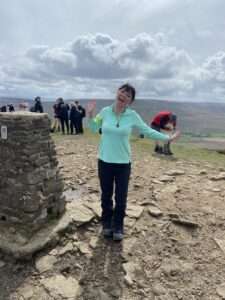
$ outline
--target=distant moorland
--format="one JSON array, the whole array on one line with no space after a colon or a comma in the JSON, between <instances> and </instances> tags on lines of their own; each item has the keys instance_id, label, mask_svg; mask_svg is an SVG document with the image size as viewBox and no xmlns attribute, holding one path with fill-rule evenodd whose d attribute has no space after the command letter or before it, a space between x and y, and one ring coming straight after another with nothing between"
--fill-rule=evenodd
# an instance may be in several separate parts
<instances>
[{"instance_id":1,"label":"distant moorland","mask_svg":"<svg viewBox=\"0 0 225 300\"><path fill-rule=\"evenodd\" d=\"M184 136L183 140L186 141L194 140L196 138L220 138L225 139L225 103L204 103L182 102L173 102L158 100L145 100L137 99L133 105L135 109L143 118L148 123L154 114L162 110L171 110L178 116L178 126L181 130ZM7 103L13 103L17 108L22 99L0 98L0 106ZM97 112L103 107L111 104L114 100L105 100L97 100ZM52 118L53 114L52 107L54 103L49 101L50 102L43 102L44 109ZM85 107L90 100L86 99L80 100L80 104ZM32 107L33 101L28 100L29 106ZM67 100L69 104L72 100Z\"/></svg>"}]
</instances>

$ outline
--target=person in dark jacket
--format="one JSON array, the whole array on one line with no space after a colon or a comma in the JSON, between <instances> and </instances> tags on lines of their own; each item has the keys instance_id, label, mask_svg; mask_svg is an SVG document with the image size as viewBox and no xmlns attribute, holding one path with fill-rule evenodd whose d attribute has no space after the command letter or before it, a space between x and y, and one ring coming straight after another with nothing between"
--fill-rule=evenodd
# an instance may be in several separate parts
<instances>
[{"instance_id":1,"label":"person in dark jacket","mask_svg":"<svg viewBox=\"0 0 225 300\"><path fill-rule=\"evenodd\" d=\"M60 99L62 98L58 98L53 106L54 115L54 119L51 127L51 132L60 131L60 108L59 104L61 100Z\"/></svg>"},{"instance_id":2,"label":"person in dark jacket","mask_svg":"<svg viewBox=\"0 0 225 300\"><path fill-rule=\"evenodd\" d=\"M31 111L39 113L43 113L44 111L43 106L41 102L41 98L39 96L34 99L35 103L33 109L32 111L31 109Z\"/></svg>"},{"instance_id":3,"label":"person in dark jacket","mask_svg":"<svg viewBox=\"0 0 225 300\"><path fill-rule=\"evenodd\" d=\"M83 132L83 119L86 115L86 113L85 108L80 105L79 102L80 101L75 101L75 105L79 113L77 121L78 133L79 134L83 134L84 130Z\"/></svg>"},{"instance_id":4,"label":"person in dark jacket","mask_svg":"<svg viewBox=\"0 0 225 300\"><path fill-rule=\"evenodd\" d=\"M78 106L73 102L72 104L71 102L70 117L70 130L71 134L73 134L74 130L76 135L79 134L79 130L80 130L79 126L80 116L80 111L78 110Z\"/></svg>"},{"instance_id":5,"label":"person in dark jacket","mask_svg":"<svg viewBox=\"0 0 225 300\"><path fill-rule=\"evenodd\" d=\"M59 117L61 125L62 133L65 134L65 126L66 124L67 134L69 134L69 105L64 103L63 98L59 98Z\"/></svg>"},{"instance_id":6,"label":"person in dark jacket","mask_svg":"<svg viewBox=\"0 0 225 300\"><path fill-rule=\"evenodd\" d=\"M176 127L177 119L176 115L169 111L162 111L160 112L154 116L151 122L151 128L152 128L160 132L160 131L164 131L171 132L175 131ZM166 142L163 147L159 145L158 141L156 141L155 149L154 150L156 153L168 155L173 155L170 148L170 142Z\"/></svg>"},{"instance_id":7,"label":"person in dark jacket","mask_svg":"<svg viewBox=\"0 0 225 300\"><path fill-rule=\"evenodd\" d=\"M7 112L7 106L5 105L3 105L0 109L1 112Z\"/></svg>"},{"instance_id":8,"label":"person in dark jacket","mask_svg":"<svg viewBox=\"0 0 225 300\"><path fill-rule=\"evenodd\" d=\"M9 104L8 106L7 104L9 112L15 112L15 108L14 108L13 104Z\"/></svg>"}]
</instances>

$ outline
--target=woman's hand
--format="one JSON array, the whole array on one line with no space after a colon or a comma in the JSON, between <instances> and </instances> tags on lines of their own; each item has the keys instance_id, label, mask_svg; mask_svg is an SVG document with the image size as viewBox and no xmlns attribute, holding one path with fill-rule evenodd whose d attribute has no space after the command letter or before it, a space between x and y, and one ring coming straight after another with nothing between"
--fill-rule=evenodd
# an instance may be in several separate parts
<instances>
[{"instance_id":1,"label":"woman's hand","mask_svg":"<svg viewBox=\"0 0 225 300\"><path fill-rule=\"evenodd\" d=\"M180 130L176 130L171 136L169 140L170 142L174 142L175 141L179 138L181 134Z\"/></svg>"},{"instance_id":2,"label":"woman's hand","mask_svg":"<svg viewBox=\"0 0 225 300\"><path fill-rule=\"evenodd\" d=\"M96 106L96 102L97 101L93 100L91 101L87 104L87 108L86 109L87 115L89 118L93 118L95 114Z\"/></svg>"}]
</instances>

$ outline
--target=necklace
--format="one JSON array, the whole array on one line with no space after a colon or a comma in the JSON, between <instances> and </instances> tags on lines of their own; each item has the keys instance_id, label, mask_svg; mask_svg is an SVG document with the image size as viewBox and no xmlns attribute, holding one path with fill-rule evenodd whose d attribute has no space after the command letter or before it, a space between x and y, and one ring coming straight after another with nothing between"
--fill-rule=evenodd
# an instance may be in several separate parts
<instances>
[{"instance_id":1,"label":"necklace","mask_svg":"<svg viewBox=\"0 0 225 300\"><path fill-rule=\"evenodd\" d=\"M116 119L116 127L119 128L120 126L120 122L122 115L123 114L125 110L121 112L118 114L117 114L114 106L113 109Z\"/></svg>"},{"instance_id":2,"label":"necklace","mask_svg":"<svg viewBox=\"0 0 225 300\"><path fill-rule=\"evenodd\" d=\"M116 122L116 127L119 128L120 126L121 113L118 117L116 114L117 124Z\"/></svg>"}]
</instances>

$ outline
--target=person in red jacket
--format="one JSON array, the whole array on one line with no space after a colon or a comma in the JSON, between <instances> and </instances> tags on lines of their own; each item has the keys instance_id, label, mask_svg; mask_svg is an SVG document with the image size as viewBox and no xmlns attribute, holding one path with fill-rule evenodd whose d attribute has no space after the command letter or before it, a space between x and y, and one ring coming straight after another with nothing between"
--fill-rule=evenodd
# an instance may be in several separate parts
<instances>
[{"instance_id":1,"label":"person in red jacket","mask_svg":"<svg viewBox=\"0 0 225 300\"><path fill-rule=\"evenodd\" d=\"M163 131L173 132L176 128L177 119L176 115L169 111L161 111L153 117L153 118L150 125L151 127L152 128L160 132L160 131L164 130ZM170 142L165 143L163 147L159 145L158 141L157 140L156 143L154 151L157 153L168 155L173 155L170 148Z\"/></svg>"}]
</instances>

